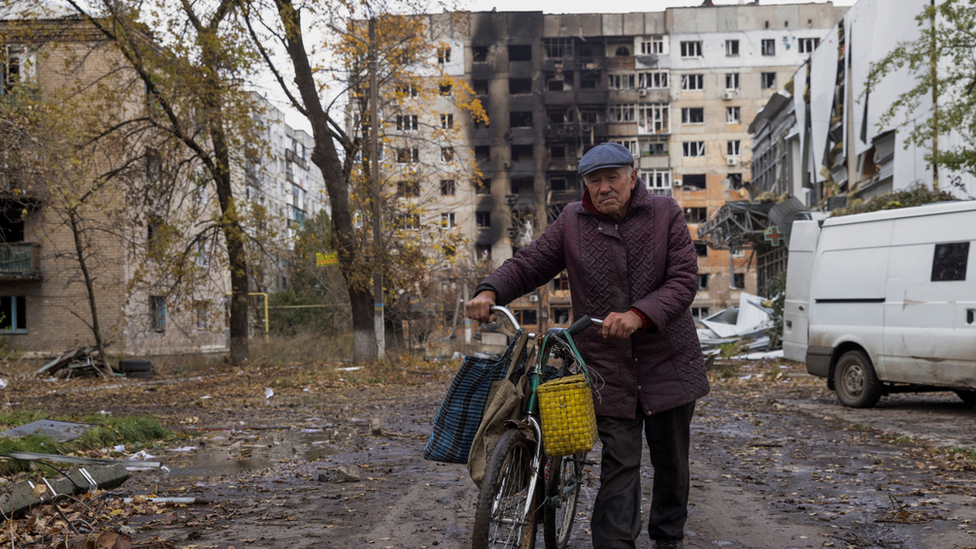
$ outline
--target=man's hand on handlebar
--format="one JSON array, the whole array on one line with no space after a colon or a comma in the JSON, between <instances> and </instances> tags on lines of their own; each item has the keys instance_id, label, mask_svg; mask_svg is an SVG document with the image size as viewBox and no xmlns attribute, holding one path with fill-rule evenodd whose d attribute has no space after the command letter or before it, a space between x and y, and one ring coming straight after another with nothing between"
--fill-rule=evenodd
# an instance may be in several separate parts
<instances>
[{"instance_id":1,"label":"man's hand on handlebar","mask_svg":"<svg viewBox=\"0 0 976 549\"><path fill-rule=\"evenodd\" d=\"M494 292L490 291L482 291L472 299L465 304L465 316L471 319L484 323L490 323L495 321L497 317L497 313L489 311L491 307L496 305L496 296Z\"/></svg>"},{"instance_id":2,"label":"man's hand on handlebar","mask_svg":"<svg viewBox=\"0 0 976 549\"><path fill-rule=\"evenodd\" d=\"M628 311L623 313L610 313L604 320L600 333L603 338L609 337L623 339L630 337L633 333L643 328L641 319L632 311Z\"/></svg>"}]
</instances>

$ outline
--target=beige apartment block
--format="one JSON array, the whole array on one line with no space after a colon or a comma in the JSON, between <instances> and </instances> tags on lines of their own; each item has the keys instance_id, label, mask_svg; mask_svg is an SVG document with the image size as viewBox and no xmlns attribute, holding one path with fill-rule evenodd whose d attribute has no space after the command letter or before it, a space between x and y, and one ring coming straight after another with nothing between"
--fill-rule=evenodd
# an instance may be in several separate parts
<instances>
[{"instance_id":1,"label":"beige apartment block","mask_svg":"<svg viewBox=\"0 0 976 549\"><path fill-rule=\"evenodd\" d=\"M111 183L97 191L91 205L79 208L79 224L89 230L82 250L91 274L103 341L110 342L109 354L138 355L225 350L223 304L227 276L210 256L221 251L206 248L197 260L199 266L214 268L207 282L183 291L193 296L197 305L177 311L170 299L165 280L154 289L144 286L133 289L132 282L139 271L153 267L142 260L153 236L149 214L175 219L208 218L214 204L205 200L186 200L176 209L147 205L148 195L133 196L132 187ZM25 352L29 356L53 356L78 346L94 344L88 295L79 263L75 238L56 192L88 180L71 178L68 165L52 171L45 180L28 182L0 167L0 291L0 334L7 340L8 348ZM29 90L43 99L53 97L58 90L89 86L98 80L123 89L118 109L134 114L151 107L143 87L138 87L122 60L95 32L79 23L56 19L35 23L29 36L14 28L15 13L0 19L0 47L4 47L0 101L16 101L17 94ZM130 182L161 176L151 154L143 154L126 173ZM99 172L124 162L122 155L134 152L103 149L95 162ZM175 186L186 192L188 183L181 179Z\"/></svg>"}]
</instances>

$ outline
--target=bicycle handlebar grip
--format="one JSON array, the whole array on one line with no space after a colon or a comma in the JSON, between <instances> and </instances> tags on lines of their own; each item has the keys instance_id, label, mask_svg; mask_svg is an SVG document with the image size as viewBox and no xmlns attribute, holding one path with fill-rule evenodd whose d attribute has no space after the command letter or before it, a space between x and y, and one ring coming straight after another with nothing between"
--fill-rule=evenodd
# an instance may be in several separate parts
<instances>
[{"instance_id":1,"label":"bicycle handlebar grip","mask_svg":"<svg viewBox=\"0 0 976 549\"><path fill-rule=\"evenodd\" d=\"M579 319L572 324L567 330L570 335L575 336L586 329L592 325L592 321L590 315L585 315Z\"/></svg>"}]
</instances>

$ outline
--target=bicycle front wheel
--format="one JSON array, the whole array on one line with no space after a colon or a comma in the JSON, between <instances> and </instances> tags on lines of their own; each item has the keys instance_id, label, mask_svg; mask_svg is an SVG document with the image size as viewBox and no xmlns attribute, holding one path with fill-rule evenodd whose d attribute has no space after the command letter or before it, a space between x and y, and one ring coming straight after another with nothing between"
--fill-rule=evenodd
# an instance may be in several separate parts
<instances>
[{"instance_id":1,"label":"bicycle front wheel","mask_svg":"<svg viewBox=\"0 0 976 549\"><path fill-rule=\"evenodd\" d=\"M536 530L535 510L536 494L528 494L533 472L532 467L534 444L520 431L512 429L505 432L498 441L488 462L479 497L474 524L472 548L478 549L506 548L533 549Z\"/></svg>"},{"instance_id":2,"label":"bicycle front wheel","mask_svg":"<svg viewBox=\"0 0 976 549\"><path fill-rule=\"evenodd\" d=\"M549 458L547 470L548 481L547 485L544 518L544 536L546 549L565 549L569 541L576 510L577 502L581 488L582 469L586 454Z\"/></svg>"}]
</instances>

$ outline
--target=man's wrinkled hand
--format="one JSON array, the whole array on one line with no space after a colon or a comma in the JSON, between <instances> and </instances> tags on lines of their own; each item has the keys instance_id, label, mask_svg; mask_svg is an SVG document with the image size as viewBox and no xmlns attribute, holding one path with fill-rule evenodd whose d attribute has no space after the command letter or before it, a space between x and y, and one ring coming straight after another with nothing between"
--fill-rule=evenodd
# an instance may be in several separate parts
<instances>
[{"instance_id":1,"label":"man's wrinkled hand","mask_svg":"<svg viewBox=\"0 0 976 549\"><path fill-rule=\"evenodd\" d=\"M635 332L643 328L642 322L638 315L632 311L628 311L623 313L610 313L605 319L600 333L603 338L613 338L624 339L628 338Z\"/></svg>"},{"instance_id":2,"label":"man's wrinkled hand","mask_svg":"<svg viewBox=\"0 0 976 549\"><path fill-rule=\"evenodd\" d=\"M496 297L493 291L482 291L472 299L465 304L465 317L484 323L490 323L495 321L497 317L497 313L491 311L490 308L496 305Z\"/></svg>"}]
</instances>

